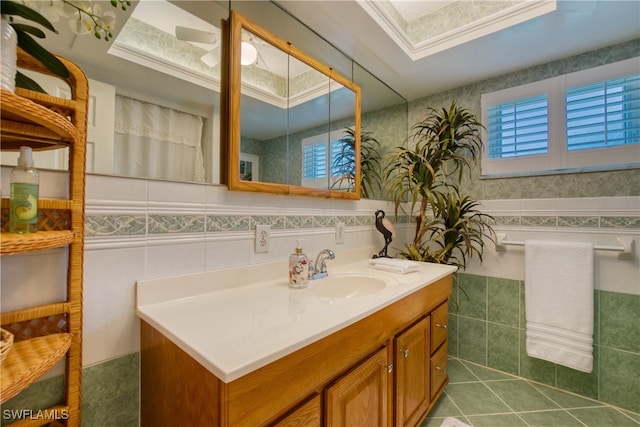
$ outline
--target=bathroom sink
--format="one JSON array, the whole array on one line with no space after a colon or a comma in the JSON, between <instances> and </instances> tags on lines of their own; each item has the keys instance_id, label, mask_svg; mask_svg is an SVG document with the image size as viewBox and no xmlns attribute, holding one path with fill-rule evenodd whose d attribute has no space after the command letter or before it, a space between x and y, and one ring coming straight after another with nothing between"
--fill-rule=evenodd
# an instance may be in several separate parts
<instances>
[{"instance_id":1,"label":"bathroom sink","mask_svg":"<svg viewBox=\"0 0 640 427\"><path fill-rule=\"evenodd\" d=\"M342 274L330 275L325 278L312 281L309 287L311 293L321 297L338 298L345 298L371 295L379 292L386 288L387 284L386 281L376 277L359 273L340 273Z\"/></svg>"}]
</instances>

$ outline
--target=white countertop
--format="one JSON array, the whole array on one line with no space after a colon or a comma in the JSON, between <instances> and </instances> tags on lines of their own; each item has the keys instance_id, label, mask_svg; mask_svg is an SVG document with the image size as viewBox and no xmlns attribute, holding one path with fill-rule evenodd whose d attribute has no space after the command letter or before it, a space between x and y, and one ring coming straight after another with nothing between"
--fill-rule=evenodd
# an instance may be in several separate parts
<instances>
[{"instance_id":1,"label":"white countertop","mask_svg":"<svg viewBox=\"0 0 640 427\"><path fill-rule=\"evenodd\" d=\"M347 272L379 277L387 282L386 288L372 295L343 298L329 298L316 296L310 288L322 285L322 280L312 281L307 289L295 290L288 287L287 262L280 262L217 270L200 273L139 281L137 285L137 315L167 337L224 382L230 382L351 324L425 286L456 271L453 266L421 263L418 271L406 274L390 273L370 268L370 260L363 257L359 260L342 263L328 262L329 276L338 276Z\"/></svg>"}]
</instances>

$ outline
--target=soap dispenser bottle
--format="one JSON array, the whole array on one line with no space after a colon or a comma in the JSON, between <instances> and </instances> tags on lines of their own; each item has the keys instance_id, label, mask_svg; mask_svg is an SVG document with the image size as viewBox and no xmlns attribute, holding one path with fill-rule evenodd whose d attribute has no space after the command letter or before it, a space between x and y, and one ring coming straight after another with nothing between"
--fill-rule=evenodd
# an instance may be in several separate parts
<instances>
[{"instance_id":1,"label":"soap dispenser bottle","mask_svg":"<svg viewBox=\"0 0 640 427\"><path fill-rule=\"evenodd\" d=\"M38 173L34 167L34 163L31 147L21 146L17 166L11 171L10 196L10 218L9 231L15 233L32 233L37 231L39 187L39 178Z\"/></svg>"},{"instance_id":2,"label":"soap dispenser bottle","mask_svg":"<svg viewBox=\"0 0 640 427\"><path fill-rule=\"evenodd\" d=\"M307 285L309 277L309 263L308 258L302 251L300 240L297 240L297 245L294 253L289 256L289 286L294 289L305 288Z\"/></svg>"}]
</instances>

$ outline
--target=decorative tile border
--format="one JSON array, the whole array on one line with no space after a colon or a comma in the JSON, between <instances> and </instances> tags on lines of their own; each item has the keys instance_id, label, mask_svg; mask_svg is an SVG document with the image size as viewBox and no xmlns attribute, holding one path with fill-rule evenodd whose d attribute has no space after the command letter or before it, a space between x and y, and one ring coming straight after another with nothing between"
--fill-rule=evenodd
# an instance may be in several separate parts
<instances>
[{"instance_id":1,"label":"decorative tile border","mask_svg":"<svg viewBox=\"0 0 640 427\"><path fill-rule=\"evenodd\" d=\"M251 216L251 228L254 229L256 225L269 225L273 229L285 229L285 216L280 216L262 215L260 216Z\"/></svg>"},{"instance_id":2,"label":"decorative tile border","mask_svg":"<svg viewBox=\"0 0 640 427\"><path fill-rule=\"evenodd\" d=\"M207 232L218 232L225 231L223 232L236 231L247 231L251 229L250 225L251 223L251 216L245 215L246 216L236 215L209 215L206 219L206 228Z\"/></svg>"},{"instance_id":3,"label":"decorative tile border","mask_svg":"<svg viewBox=\"0 0 640 427\"><path fill-rule=\"evenodd\" d=\"M285 229L305 229L314 227L314 217L310 216L285 216Z\"/></svg>"},{"instance_id":4,"label":"decorative tile border","mask_svg":"<svg viewBox=\"0 0 640 427\"><path fill-rule=\"evenodd\" d=\"M522 226L530 226L551 227L556 227L558 223L556 216L523 216L520 221Z\"/></svg>"},{"instance_id":5,"label":"decorative tile border","mask_svg":"<svg viewBox=\"0 0 640 427\"><path fill-rule=\"evenodd\" d=\"M88 236L97 236L146 235L146 215L90 215L85 218L85 234Z\"/></svg>"},{"instance_id":6,"label":"decorative tile border","mask_svg":"<svg viewBox=\"0 0 640 427\"><path fill-rule=\"evenodd\" d=\"M255 225L270 225L273 230L290 230L332 228L338 222L343 222L348 227L359 227L374 226L374 215L341 215L337 216L319 215L212 215L150 214L148 218L144 215L87 215L85 222L85 231L87 236L143 236L147 233L151 235L186 233L221 232L246 232L255 229ZM563 227L577 229L611 228L622 229L640 229L640 217L619 216L495 216L491 226L536 227ZM407 225L414 224L414 217L407 215L390 216L392 223Z\"/></svg>"},{"instance_id":7,"label":"decorative tile border","mask_svg":"<svg viewBox=\"0 0 640 427\"><path fill-rule=\"evenodd\" d=\"M205 219L203 215L163 215L151 214L148 219L148 230L149 234L182 233L191 233L204 232Z\"/></svg>"},{"instance_id":8,"label":"decorative tile border","mask_svg":"<svg viewBox=\"0 0 640 427\"><path fill-rule=\"evenodd\" d=\"M153 235L187 233L220 232L246 232L255 229L255 225L270 225L273 230L289 230L327 228L333 228L337 222L343 222L348 227L354 227L373 226L374 220L373 215L329 216L299 215L199 215L169 214L150 214L148 218L144 215L95 215L86 215L85 222L85 231L87 236L122 236L145 235L148 228L148 234Z\"/></svg>"},{"instance_id":9,"label":"decorative tile border","mask_svg":"<svg viewBox=\"0 0 640 427\"><path fill-rule=\"evenodd\" d=\"M600 217L600 227L605 228L633 228L637 229L640 228L640 217L612 217L606 216L604 217Z\"/></svg>"},{"instance_id":10,"label":"decorative tile border","mask_svg":"<svg viewBox=\"0 0 640 427\"><path fill-rule=\"evenodd\" d=\"M520 217L518 216L494 216L494 221L496 226L520 226Z\"/></svg>"},{"instance_id":11,"label":"decorative tile border","mask_svg":"<svg viewBox=\"0 0 640 427\"><path fill-rule=\"evenodd\" d=\"M593 228L598 228L599 224L598 217L592 216L568 216L566 217L558 217L558 226L562 227Z\"/></svg>"}]
</instances>

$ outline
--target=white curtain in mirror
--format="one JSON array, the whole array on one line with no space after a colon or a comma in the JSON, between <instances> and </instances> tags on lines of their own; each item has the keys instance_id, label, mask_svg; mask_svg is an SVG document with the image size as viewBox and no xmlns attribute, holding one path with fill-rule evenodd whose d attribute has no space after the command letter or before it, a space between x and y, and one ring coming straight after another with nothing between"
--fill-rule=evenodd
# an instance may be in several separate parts
<instances>
[{"instance_id":1,"label":"white curtain in mirror","mask_svg":"<svg viewBox=\"0 0 640 427\"><path fill-rule=\"evenodd\" d=\"M162 179L184 181L203 182L205 177L202 147L203 118L157 105L118 95L116 99L115 130L115 146L114 171L117 175L146 177L153 179Z\"/></svg>"}]
</instances>

